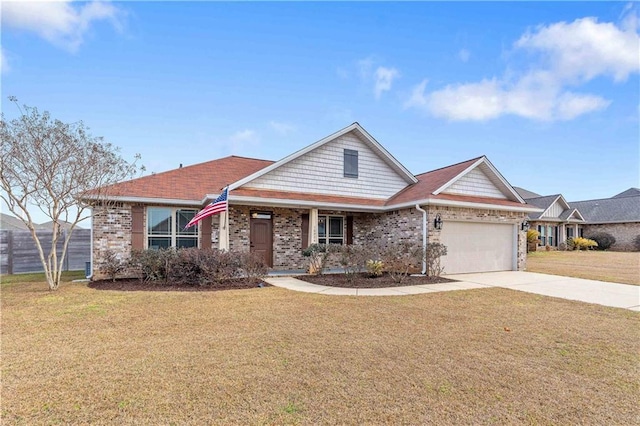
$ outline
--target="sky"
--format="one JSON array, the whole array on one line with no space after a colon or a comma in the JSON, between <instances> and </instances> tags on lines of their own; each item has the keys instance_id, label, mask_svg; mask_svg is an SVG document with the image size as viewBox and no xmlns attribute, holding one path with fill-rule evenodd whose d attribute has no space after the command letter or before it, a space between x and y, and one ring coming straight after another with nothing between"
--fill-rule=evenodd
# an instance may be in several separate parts
<instances>
[{"instance_id":1,"label":"sky","mask_svg":"<svg viewBox=\"0 0 640 426\"><path fill-rule=\"evenodd\" d=\"M7 119L19 113L6 97L15 95L21 104L37 107L68 123L83 120L92 133L121 148L123 157L131 161L138 152L148 174L231 155L278 160L356 121L415 175L485 154L510 183L544 195L562 193L568 201L609 197L640 184L640 54L638 5L625 2L341 2L319 3L277 2L8 2L1 2L1 108Z\"/></svg>"}]
</instances>

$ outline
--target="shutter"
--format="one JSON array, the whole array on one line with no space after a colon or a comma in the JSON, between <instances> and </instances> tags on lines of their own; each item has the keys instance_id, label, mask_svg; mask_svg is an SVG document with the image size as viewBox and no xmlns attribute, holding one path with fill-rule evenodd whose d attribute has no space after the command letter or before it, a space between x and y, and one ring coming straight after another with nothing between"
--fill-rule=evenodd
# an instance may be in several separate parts
<instances>
[{"instance_id":1,"label":"shutter","mask_svg":"<svg viewBox=\"0 0 640 426\"><path fill-rule=\"evenodd\" d=\"M208 249L212 248L212 241L211 237L212 235L212 216L208 216L201 220L200 224L201 234L201 240L200 249Z\"/></svg>"},{"instance_id":2,"label":"shutter","mask_svg":"<svg viewBox=\"0 0 640 426\"><path fill-rule=\"evenodd\" d=\"M353 244L353 216L347 216L347 221L346 240L346 244L349 245Z\"/></svg>"},{"instance_id":3,"label":"shutter","mask_svg":"<svg viewBox=\"0 0 640 426\"><path fill-rule=\"evenodd\" d=\"M307 248L309 245L308 239L309 235L309 214L303 214L301 215L302 219L301 234L302 248L303 250Z\"/></svg>"},{"instance_id":4,"label":"shutter","mask_svg":"<svg viewBox=\"0 0 640 426\"><path fill-rule=\"evenodd\" d=\"M140 205L135 205L131 207L132 224L131 227L131 248L135 250L140 250L144 249L144 206Z\"/></svg>"}]
</instances>

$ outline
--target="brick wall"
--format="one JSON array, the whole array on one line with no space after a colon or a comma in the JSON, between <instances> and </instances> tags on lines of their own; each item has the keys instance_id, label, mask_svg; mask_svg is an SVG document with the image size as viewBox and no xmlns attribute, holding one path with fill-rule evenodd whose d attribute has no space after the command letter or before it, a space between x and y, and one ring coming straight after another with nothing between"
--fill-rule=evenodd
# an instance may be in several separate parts
<instances>
[{"instance_id":1,"label":"brick wall","mask_svg":"<svg viewBox=\"0 0 640 426\"><path fill-rule=\"evenodd\" d=\"M131 205L119 203L115 205L104 207L94 207L92 219L93 239L93 265L94 279L100 279L105 278L99 271L102 260L108 250L113 251L120 259L124 260L129 259L131 250ZM146 225L146 214L145 216L145 227Z\"/></svg>"},{"instance_id":2,"label":"brick wall","mask_svg":"<svg viewBox=\"0 0 640 426\"><path fill-rule=\"evenodd\" d=\"M621 223L619 224L610 224L588 225L584 225L584 236L586 237L597 232L606 232L612 235L616 238L616 243L611 248L611 250L626 251L634 251L633 240L637 235L640 235L640 223Z\"/></svg>"}]
</instances>

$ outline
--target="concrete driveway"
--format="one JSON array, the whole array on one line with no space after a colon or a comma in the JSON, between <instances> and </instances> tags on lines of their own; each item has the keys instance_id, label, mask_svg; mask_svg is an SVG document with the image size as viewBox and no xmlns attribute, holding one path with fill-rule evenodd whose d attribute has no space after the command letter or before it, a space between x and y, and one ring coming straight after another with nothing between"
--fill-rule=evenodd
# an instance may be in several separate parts
<instances>
[{"instance_id":1,"label":"concrete driveway","mask_svg":"<svg viewBox=\"0 0 640 426\"><path fill-rule=\"evenodd\" d=\"M446 277L467 283L471 283L488 287L502 287L542 295L633 310L640 311L640 286L583 279L528 272L505 271L484 273L447 275Z\"/></svg>"}]
</instances>

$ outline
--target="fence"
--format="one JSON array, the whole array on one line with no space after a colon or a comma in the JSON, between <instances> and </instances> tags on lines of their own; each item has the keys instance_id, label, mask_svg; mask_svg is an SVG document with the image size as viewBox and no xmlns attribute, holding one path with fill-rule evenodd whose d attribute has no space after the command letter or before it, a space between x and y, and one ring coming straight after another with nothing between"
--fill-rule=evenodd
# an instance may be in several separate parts
<instances>
[{"instance_id":1,"label":"fence","mask_svg":"<svg viewBox=\"0 0 640 426\"><path fill-rule=\"evenodd\" d=\"M0 274L10 274L32 272L43 272L43 267L36 246L29 231L13 230L1 230L0 235ZM63 270L83 270L86 262L90 262L91 229L75 229L72 234L63 266ZM46 257L51 247L52 231L41 230L37 233ZM58 241L57 250L58 256L61 256L66 230Z\"/></svg>"}]
</instances>

